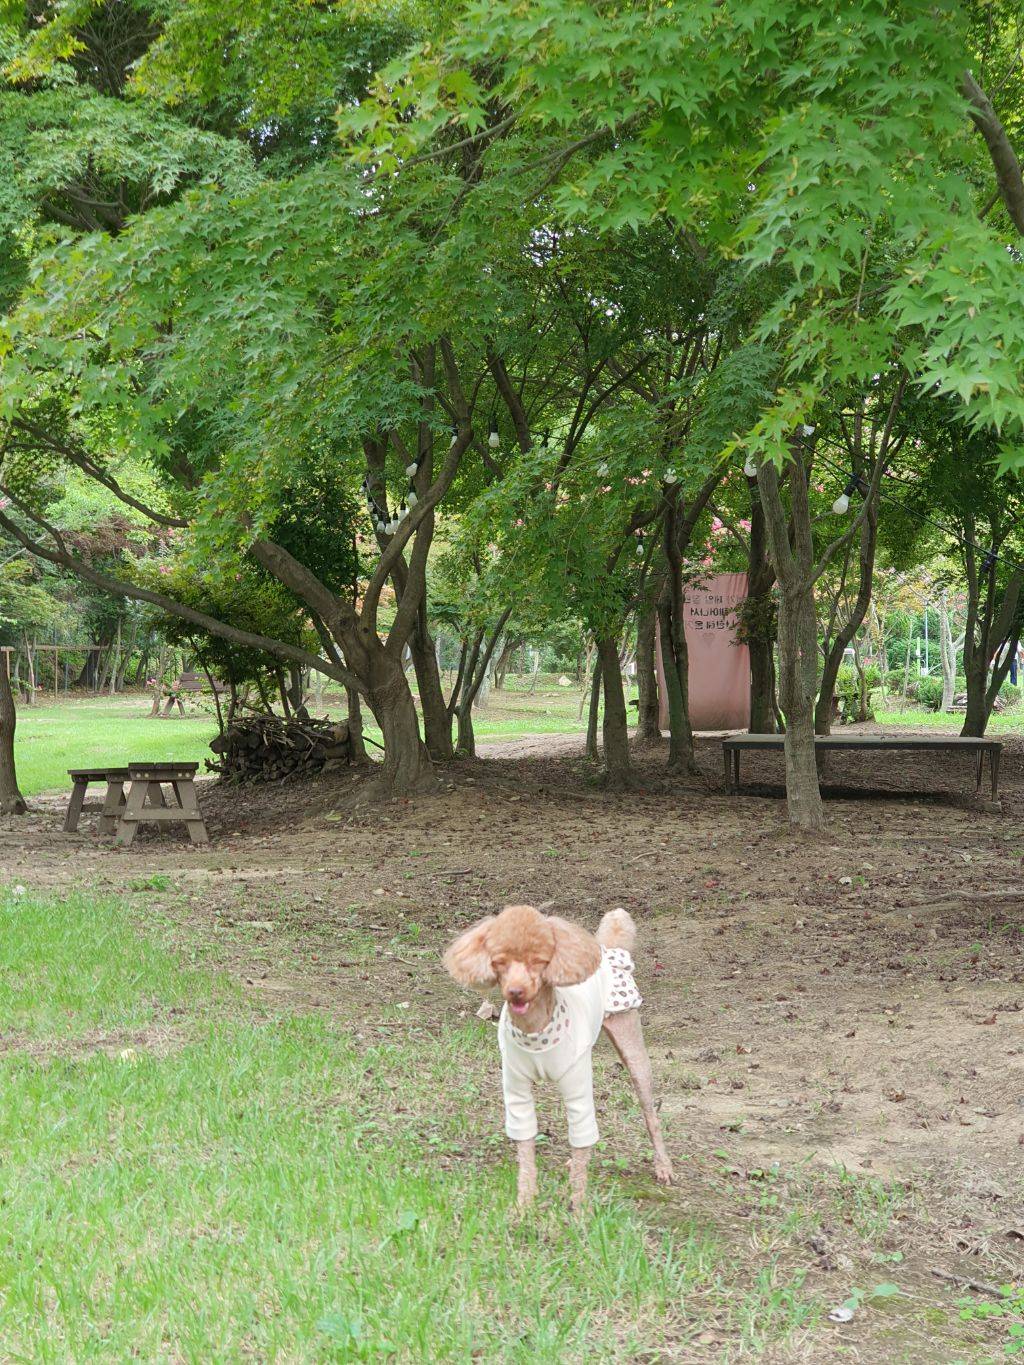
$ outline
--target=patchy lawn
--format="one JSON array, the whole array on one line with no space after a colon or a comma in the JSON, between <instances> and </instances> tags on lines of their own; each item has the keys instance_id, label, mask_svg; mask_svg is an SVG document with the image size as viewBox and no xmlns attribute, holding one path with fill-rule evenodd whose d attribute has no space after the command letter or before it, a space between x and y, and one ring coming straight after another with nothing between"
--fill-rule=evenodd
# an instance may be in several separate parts
<instances>
[{"instance_id":1,"label":"patchy lawn","mask_svg":"<svg viewBox=\"0 0 1024 1365\"><path fill-rule=\"evenodd\" d=\"M998 1288L1021 1278L1024 1190L1019 1164L1024 1128L1024 925L1019 908L1024 849L1024 744L1008 740L1001 812L972 805L970 767L952 757L848 756L831 771L826 838L796 839L785 826L779 755L752 756L740 799L722 794L717 745L701 745L702 780L668 781L657 750L639 760L637 789L620 797L597 790L574 737L495 742L478 762L452 765L433 798L351 809L362 780L345 772L287 788L201 789L214 844L192 851L178 831L143 831L132 850L115 853L88 815L76 837L60 833L61 802L43 800L28 819L0 821L0 879L29 888L6 908L0 965L6 1033L3 1192L14 1231L0 1261L0 1335L25 1357L121 1359L130 1341L144 1358L422 1359L730 1361L744 1355L784 1361L974 1362L1000 1359L1023 1314ZM564 1120L552 1096L542 1105L542 1200L535 1218L512 1219L512 1163L501 1134L500 1082L493 1029L440 971L437 955L457 927L511 899L531 899L592 925L610 905L625 904L639 920L638 979L678 1187L664 1192L651 1181L646 1138L626 1076L603 1045L595 1077L602 1130L589 1217L576 1225L565 1211ZM92 905L101 884L120 900Z\"/></svg>"}]
</instances>

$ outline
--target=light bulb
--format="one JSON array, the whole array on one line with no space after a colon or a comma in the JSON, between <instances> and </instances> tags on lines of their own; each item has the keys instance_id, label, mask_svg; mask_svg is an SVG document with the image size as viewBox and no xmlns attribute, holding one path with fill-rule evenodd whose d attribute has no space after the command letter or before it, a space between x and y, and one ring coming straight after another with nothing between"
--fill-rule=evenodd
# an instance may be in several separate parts
<instances>
[{"instance_id":1,"label":"light bulb","mask_svg":"<svg viewBox=\"0 0 1024 1365\"><path fill-rule=\"evenodd\" d=\"M805 437L811 437L814 433L815 429L814 425L804 424L802 428L802 432Z\"/></svg>"},{"instance_id":2,"label":"light bulb","mask_svg":"<svg viewBox=\"0 0 1024 1365\"><path fill-rule=\"evenodd\" d=\"M488 440L488 444L491 449L498 449L500 442L500 434L496 428L492 428L489 433Z\"/></svg>"},{"instance_id":3,"label":"light bulb","mask_svg":"<svg viewBox=\"0 0 1024 1365\"><path fill-rule=\"evenodd\" d=\"M414 461L406 467L406 473L409 478L414 478L418 470L418 463Z\"/></svg>"},{"instance_id":4,"label":"light bulb","mask_svg":"<svg viewBox=\"0 0 1024 1365\"><path fill-rule=\"evenodd\" d=\"M410 508L414 507L418 501L418 496L414 490L410 490L407 498L408 504Z\"/></svg>"},{"instance_id":5,"label":"light bulb","mask_svg":"<svg viewBox=\"0 0 1024 1365\"><path fill-rule=\"evenodd\" d=\"M675 484L678 480L678 476L673 468L666 471L664 478L664 482L669 485Z\"/></svg>"},{"instance_id":6,"label":"light bulb","mask_svg":"<svg viewBox=\"0 0 1024 1365\"><path fill-rule=\"evenodd\" d=\"M743 471L746 477L751 478L755 478L757 475L757 466L749 456L745 461L743 468Z\"/></svg>"},{"instance_id":7,"label":"light bulb","mask_svg":"<svg viewBox=\"0 0 1024 1365\"><path fill-rule=\"evenodd\" d=\"M843 515L847 513L850 505L850 497L844 492L832 503L832 512L837 515Z\"/></svg>"},{"instance_id":8,"label":"light bulb","mask_svg":"<svg viewBox=\"0 0 1024 1365\"><path fill-rule=\"evenodd\" d=\"M642 541L638 541L636 548L636 555L639 557L643 556L644 552L644 546Z\"/></svg>"},{"instance_id":9,"label":"light bulb","mask_svg":"<svg viewBox=\"0 0 1024 1365\"><path fill-rule=\"evenodd\" d=\"M597 470L598 475L603 477L607 475L609 471L609 467L606 461L598 465Z\"/></svg>"}]
</instances>

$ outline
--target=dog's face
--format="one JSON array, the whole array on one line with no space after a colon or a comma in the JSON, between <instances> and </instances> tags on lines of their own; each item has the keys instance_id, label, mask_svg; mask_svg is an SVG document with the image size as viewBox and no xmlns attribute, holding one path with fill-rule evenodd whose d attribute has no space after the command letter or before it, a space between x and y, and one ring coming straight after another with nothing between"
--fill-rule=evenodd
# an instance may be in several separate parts
<instances>
[{"instance_id":1,"label":"dog's face","mask_svg":"<svg viewBox=\"0 0 1024 1365\"><path fill-rule=\"evenodd\" d=\"M602 950L591 934L555 916L545 916L529 905L507 906L500 914L482 920L455 940L444 955L445 966L456 981L469 986L498 985L511 1013L525 1015L543 987L576 984L590 977L600 964Z\"/></svg>"}]
</instances>

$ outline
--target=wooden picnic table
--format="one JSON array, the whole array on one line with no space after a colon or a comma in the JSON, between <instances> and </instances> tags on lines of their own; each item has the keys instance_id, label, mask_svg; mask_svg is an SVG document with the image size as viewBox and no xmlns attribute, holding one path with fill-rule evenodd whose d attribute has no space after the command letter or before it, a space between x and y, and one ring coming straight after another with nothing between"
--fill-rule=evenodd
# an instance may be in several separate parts
<instances>
[{"instance_id":1,"label":"wooden picnic table","mask_svg":"<svg viewBox=\"0 0 1024 1365\"><path fill-rule=\"evenodd\" d=\"M1000 762L1002 743L996 739L959 736L931 736L888 734L837 734L815 737L815 752L834 750L856 750L869 752L894 751L928 752L937 751L958 751L970 753L976 758L976 786L981 789L984 759L988 754L992 801L997 800ZM740 734L723 739L723 754L727 792L734 794L739 790L741 753L750 750L782 750L786 741L784 735L754 734Z\"/></svg>"},{"instance_id":2,"label":"wooden picnic table","mask_svg":"<svg viewBox=\"0 0 1024 1365\"><path fill-rule=\"evenodd\" d=\"M128 795L118 821L115 842L120 847L129 846L133 841L139 825L145 823L184 823L194 844L207 844L209 838L195 792L194 777L199 765L194 763L129 763L127 771L130 784ZM170 787L174 797L173 801L166 800L163 789L166 785Z\"/></svg>"},{"instance_id":3,"label":"wooden picnic table","mask_svg":"<svg viewBox=\"0 0 1024 1365\"><path fill-rule=\"evenodd\" d=\"M63 827L65 832L76 832L89 785L93 783L106 782L106 788L99 826L101 833L111 833L115 829L120 812L126 802L123 793L124 784L128 779L128 768L103 768L75 769L67 770L74 783Z\"/></svg>"}]
</instances>

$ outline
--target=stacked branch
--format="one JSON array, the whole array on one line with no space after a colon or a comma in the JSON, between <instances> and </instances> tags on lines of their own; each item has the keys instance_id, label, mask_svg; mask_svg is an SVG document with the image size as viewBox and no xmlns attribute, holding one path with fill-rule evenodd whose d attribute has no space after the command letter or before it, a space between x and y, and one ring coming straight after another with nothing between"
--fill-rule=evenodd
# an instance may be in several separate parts
<instances>
[{"instance_id":1,"label":"stacked branch","mask_svg":"<svg viewBox=\"0 0 1024 1365\"><path fill-rule=\"evenodd\" d=\"M347 722L334 723L326 719L285 719L276 715L260 715L234 721L210 746L217 756L215 760L207 760L207 768L228 781L280 781L319 773L328 763L347 762L351 755Z\"/></svg>"}]
</instances>

